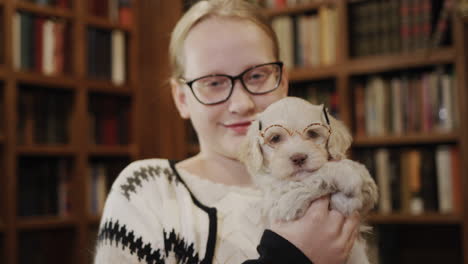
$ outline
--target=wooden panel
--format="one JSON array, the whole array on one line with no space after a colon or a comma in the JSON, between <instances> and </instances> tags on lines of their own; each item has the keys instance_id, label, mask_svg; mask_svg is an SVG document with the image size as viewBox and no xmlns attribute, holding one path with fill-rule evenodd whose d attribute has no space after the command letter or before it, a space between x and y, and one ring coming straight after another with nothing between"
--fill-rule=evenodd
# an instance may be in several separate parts
<instances>
[{"instance_id":1,"label":"wooden panel","mask_svg":"<svg viewBox=\"0 0 468 264\"><path fill-rule=\"evenodd\" d=\"M17 10L33 13L40 15L59 17L66 18L73 18L74 16L73 12L71 10L67 9L54 7L46 6L39 5L24 1L25 0L18 0L15 4Z\"/></svg>"},{"instance_id":2,"label":"wooden panel","mask_svg":"<svg viewBox=\"0 0 468 264\"><path fill-rule=\"evenodd\" d=\"M365 220L371 224L458 224L462 223L462 215L444 215L437 213L426 213L421 215L397 214L390 214L386 215L382 214L372 214L368 216Z\"/></svg>"},{"instance_id":3,"label":"wooden panel","mask_svg":"<svg viewBox=\"0 0 468 264\"><path fill-rule=\"evenodd\" d=\"M346 71L352 74L365 74L382 72L394 70L413 68L435 64L453 63L455 59L456 55L454 48L447 48L443 49L435 50L431 52L421 51L417 51L406 54L373 56L355 59L350 60L348 64L346 64Z\"/></svg>"},{"instance_id":4,"label":"wooden panel","mask_svg":"<svg viewBox=\"0 0 468 264\"><path fill-rule=\"evenodd\" d=\"M77 222L75 218L67 218L56 216L43 216L39 217L35 217L21 218L19 219L18 228L21 230L25 230L46 229L52 229L75 226Z\"/></svg>"},{"instance_id":5,"label":"wooden panel","mask_svg":"<svg viewBox=\"0 0 468 264\"><path fill-rule=\"evenodd\" d=\"M140 121L140 128L138 136L141 142L145 142L145 144L141 144L141 158L154 157L162 157L172 159L183 159L186 155L188 146L185 143L185 126L183 120L178 117L177 111L172 100L171 92L168 81L170 75L168 49L171 31L181 14L182 6L182 1L165 1L144 0L138 1L139 5L140 14L138 22L141 30L139 51L140 77L140 92L142 95L138 112L142 113Z\"/></svg>"},{"instance_id":6,"label":"wooden panel","mask_svg":"<svg viewBox=\"0 0 468 264\"><path fill-rule=\"evenodd\" d=\"M407 134L399 136L388 136L374 137L370 136L364 137L356 137L353 142L354 146L364 147L365 146L371 146L394 145L422 144L431 144L450 143L454 143L458 142L459 138L457 133L441 134L432 133L430 134Z\"/></svg>"}]
</instances>

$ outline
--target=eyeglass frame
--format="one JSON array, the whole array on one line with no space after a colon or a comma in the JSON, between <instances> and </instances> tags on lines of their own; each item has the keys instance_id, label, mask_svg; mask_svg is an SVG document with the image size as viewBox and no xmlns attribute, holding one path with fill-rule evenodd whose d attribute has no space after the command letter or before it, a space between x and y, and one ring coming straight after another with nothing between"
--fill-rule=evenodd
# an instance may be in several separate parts
<instances>
[{"instance_id":1,"label":"eyeglass frame","mask_svg":"<svg viewBox=\"0 0 468 264\"><path fill-rule=\"evenodd\" d=\"M234 88L236 80L240 80L243 87L247 92L253 95L261 95L269 93L275 91L279 87L282 80L283 67L284 63L280 61L266 63L253 66L246 69L239 74L235 76L224 74L215 74L207 75L194 79L190 81L185 80L182 76L179 80L185 84L189 87L192 93L197 100L199 102L204 105L214 105L223 103L229 100L232 95ZM223 100L212 103L205 103L200 100L195 93L192 86L194 82L204 78L211 77L218 77L216 76L222 77L226 77L230 79L231 83L230 91L227 97ZM279 66L279 79L275 87L268 91L259 93L255 93L249 90L245 84L242 78L244 74L258 67L266 66L268 65L275 65Z\"/></svg>"},{"instance_id":2,"label":"eyeglass frame","mask_svg":"<svg viewBox=\"0 0 468 264\"><path fill-rule=\"evenodd\" d=\"M310 127L314 125L318 125L322 126L326 128L328 132L328 135L325 143L325 147L327 151L329 157L331 156L329 150L329 141L332 131L332 129L328 115L326 106L325 108L324 106L322 110L325 117L326 123L326 125L322 123L315 122L310 124L305 127L300 135L303 135L306 130ZM296 130L292 131L283 126L279 124L274 124L269 126L262 131L262 124L260 120L259 119L258 124L259 137L260 135L264 143L265 141L264 134L270 127L274 127L275 126L280 127L286 130L291 137L294 133L294 132L298 133L298 131ZM266 145L270 146L269 144Z\"/></svg>"}]
</instances>

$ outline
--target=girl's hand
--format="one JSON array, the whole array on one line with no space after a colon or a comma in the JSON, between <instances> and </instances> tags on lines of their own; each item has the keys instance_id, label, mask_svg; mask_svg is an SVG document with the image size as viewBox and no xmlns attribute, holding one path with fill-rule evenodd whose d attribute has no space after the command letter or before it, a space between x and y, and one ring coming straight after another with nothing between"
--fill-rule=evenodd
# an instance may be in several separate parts
<instances>
[{"instance_id":1,"label":"girl's hand","mask_svg":"<svg viewBox=\"0 0 468 264\"><path fill-rule=\"evenodd\" d=\"M329 210L330 196L325 196L313 202L303 217L294 221L273 223L271 229L289 241L302 251L314 264L343 264L346 260L352 248L359 231L360 218L358 213L353 213L350 217L345 217L336 210Z\"/></svg>"}]
</instances>

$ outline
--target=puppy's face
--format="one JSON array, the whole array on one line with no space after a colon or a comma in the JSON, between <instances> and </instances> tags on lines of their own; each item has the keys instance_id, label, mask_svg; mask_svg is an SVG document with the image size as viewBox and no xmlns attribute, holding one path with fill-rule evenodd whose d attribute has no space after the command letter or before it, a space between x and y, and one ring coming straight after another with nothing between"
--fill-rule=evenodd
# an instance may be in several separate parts
<instances>
[{"instance_id":1,"label":"puppy's face","mask_svg":"<svg viewBox=\"0 0 468 264\"><path fill-rule=\"evenodd\" d=\"M329 128L316 120L304 127L299 124L287 124L278 119L277 122L269 124L264 130L260 132L261 140L260 148L263 154L264 165L270 169L271 175L277 178L283 178L300 179L307 174L320 168L328 159L327 143L329 135Z\"/></svg>"},{"instance_id":2,"label":"puppy's face","mask_svg":"<svg viewBox=\"0 0 468 264\"><path fill-rule=\"evenodd\" d=\"M344 125L330 116L325 116L323 105L314 105L302 99L294 97L287 97L272 104L263 112L257 116L257 120L250 126L245 142L241 149L240 158L247 167L251 175L266 175L273 178L298 180L323 166L330 159L337 160L345 158L345 153L351 143L351 136Z\"/></svg>"}]
</instances>

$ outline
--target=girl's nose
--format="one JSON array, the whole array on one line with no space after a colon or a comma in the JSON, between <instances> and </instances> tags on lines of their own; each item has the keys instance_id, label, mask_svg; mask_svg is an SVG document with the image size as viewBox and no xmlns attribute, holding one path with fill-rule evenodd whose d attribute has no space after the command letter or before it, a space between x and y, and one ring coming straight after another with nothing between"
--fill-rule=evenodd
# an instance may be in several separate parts
<instances>
[{"instance_id":1,"label":"girl's nose","mask_svg":"<svg viewBox=\"0 0 468 264\"><path fill-rule=\"evenodd\" d=\"M229 103L229 111L232 113L240 114L241 115L250 114L255 108L255 104L253 100L252 96L243 86L240 80L236 80L235 84L234 85L231 97L228 101Z\"/></svg>"}]
</instances>

